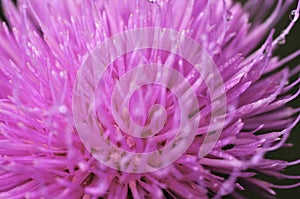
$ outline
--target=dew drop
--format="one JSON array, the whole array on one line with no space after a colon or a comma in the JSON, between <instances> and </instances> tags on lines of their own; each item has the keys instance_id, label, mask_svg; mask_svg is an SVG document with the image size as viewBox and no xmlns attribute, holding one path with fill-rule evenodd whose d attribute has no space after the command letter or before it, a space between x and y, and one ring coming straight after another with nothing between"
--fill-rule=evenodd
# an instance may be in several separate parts
<instances>
[{"instance_id":1,"label":"dew drop","mask_svg":"<svg viewBox=\"0 0 300 199\"><path fill-rule=\"evenodd\" d=\"M178 62L179 66L183 66L183 60L181 58Z\"/></svg>"},{"instance_id":2,"label":"dew drop","mask_svg":"<svg viewBox=\"0 0 300 199\"><path fill-rule=\"evenodd\" d=\"M228 11L226 11L225 15L225 19L228 23L231 19L232 21L233 16L232 12Z\"/></svg>"},{"instance_id":3,"label":"dew drop","mask_svg":"<svg viewBox=\"0 0 300 199\"><path fill-rule=\"evenodd\" d=\"M296 18L296 10L292 10L294 11L291 11L289 16L290 20L294 21Z\"/></svg>"},{"instance_id":4,"label":"dew drop","mask_svg":"<svg viewBox=\"0 0 300 199\"><path fill-rule=\"evenodd\" d=\"M199 169L199 168L195 166L191 168L194 170L192 171L198 171Z\"/></svg>"},{"instance_id":5,"label":"dew drop","mask_svg":"<svg viewBox=\"0 0 300 199\"><path fill-rule=\"evenodd\" d=\"M64 114L65 113L67 112L67 107L63 105L59 107L59 112Z\"/></svg>"},{"instance_id":6,"label":"dew drop","mask_svg":"<svg viewBox=\"0 0 300 199\"><path fill-rule=\"evenodd\" d=\"M156 3L156 0L148 0L149 3Z\"/></svg>"},{"instance_id":7,"label":"dew drop","mask_svg":"<svg viewBox=\"0 0 300 199\"><path fill-rule=\"evenodd\" d=\"M284 36L280 36L278 42L278 44L282 45L286 43L286 40Z\"/></svg>"},{"instance_id":8,"label":"dew drop","mask_svg":"<svg viewBox=\"0 0 300 199\"><path fill-rule=\"evenodd\" d=\"M63 78L66 76L66 72L64 71L60 71L59 74L60 77Z\"/></svg>"}]
</instances>

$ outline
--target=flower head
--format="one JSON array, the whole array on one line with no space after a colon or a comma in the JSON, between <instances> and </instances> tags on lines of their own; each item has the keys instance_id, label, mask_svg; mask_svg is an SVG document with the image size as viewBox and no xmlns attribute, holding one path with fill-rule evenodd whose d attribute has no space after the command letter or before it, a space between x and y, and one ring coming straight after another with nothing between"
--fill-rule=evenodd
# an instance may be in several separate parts
<instances>
[{"instance_id":1,"label":"flower head","mask_svg":"<svg viewBox=\"0 0 300 199\"><path fill-rule=\"evenodd\" d=\"M16 7L12 2L5 0L3 6L7 22L0 25L0 198L98 198L219 198L225 195L241 197L239 190L255 190L267 197L276 194L273 188L291 188L300 184L282 186L272 184L256 177L258 173L273 177L287 179L299 179L299 176L289 176L281 173L287 166L298 165L300 161L288 162L284 160L266 159L265 154L285 146L291 130L299 122L298 109L289 108L286 104L298 96L300 91L291 96L288 92L299 83L300 79L289 83L289 79L299 73L300 65L291 71L284 65L300 54L299 50L283 59L273 56L274 51L282 44L299 17L300 0L296 9L291 12L291 23L276 38L272 27L289 8L293 1L278 1L276 5L270 1L250 1L244 5L232 0L214 0L204 1L182 0L178 1L164 0L101 0L97 1L85 0L49 0L45 1L31 0L18 1Z\"/></svg>"}]
</instances>

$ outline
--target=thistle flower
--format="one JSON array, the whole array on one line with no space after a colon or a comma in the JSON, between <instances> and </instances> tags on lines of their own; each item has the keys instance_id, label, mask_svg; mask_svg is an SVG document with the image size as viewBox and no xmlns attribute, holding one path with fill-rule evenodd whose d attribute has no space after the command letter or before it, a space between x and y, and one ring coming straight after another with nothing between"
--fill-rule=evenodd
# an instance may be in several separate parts
<instances>
[{"instance_id":1,"label":"thistle flower","mask_svg":"<svg viewBox=\"0 0 300 199\"><path fill-rule=\"evenodd\" d=\"M283 186L273 184L255 176L261 174L281 179L300 179L300 176L290 176L282 173L286 167L299 164L299 160L292 162L265 158L266 153L289 145L285 143L292 129L299 122L298 109L289 108L286 104L296 98L300 91L290 96L289 91L297 85L300 81L289 82L290 77L299 74L300 65L289 71L285 64L300 55L299 50L282 59L272 55L282 43L299 17L300 2L295 10L291 12L291 22L278 37L274 36L273 26L288 9L293 1L278 1L275 7L273 2L253 0L244 5L231 0L188 1L144 0L129 1L53 0L42 1L32 0L20 0L16 7L12 2L4 0L3 8L7 21L0 26L0 144L0 198L178 198L219 198L226 195L242 198L243 190L255 190L267 198L276 194L274 188L295 188L299 183ZM164 67L151 67L152 63L163 65L175 70L188 82L196 96L200 119L193 134L191 143L181 156L169 164L154 171L143 173L125 171L126 162L121 154L110 151L106 159L116 163L116 168L111 168L92 154L101 150L101 146L85 147L74 119L74 109L79 108L84 115L84 105L74 103L77 73L83 65L93 65L88 55L112 37L127 31L153 27L173 30L201 45L205 52L219 71L225 92L226 112L224 125L216 143L205 157L199 157L199 149L206 144L205 138L211 125L212 109L222 109L213 105L212 93L208 93L208 88L216 79L205 82L199 80L201 76L186 59L160 49L142 49L130 52L118 57L106 69L96 88L91 82L84 82L81 88L92 89L98 101L94 104L97 120L92 120L94 126L86 129L86 137L92 140L95 136L95 132L90 132L93 127L97 136L102 136L115 146L134 153L149 152L166 147L176 135L173 130L178 129L179 114L186 110L179 110L174 94L182 88L175 85L173 94L168 88L156 84L141 85L126 103L130 107L114 114L112 106L120 108L135 78L147 76L155 80L160 76L168 85L172 83L174 76L166 75ZM131 119L137 124L135 128L149 125L147 135L158 129L155 124L161 127L160 131L151 138L133 137L134 129L126 130L126 123ZM166 156L153 156L145 163L137 161L137 167L146 166L158 168ZM121 79L141 64L148 64L154 75L142 70L137 75ZM128 37L128 44L142 41L155 42L155 34L138 38ZM114 88L122 81L119 98L113 101ZM189 113L195 105L184 97ZM175 143L170 154L183 146ZM124 122L122 127L114 117L118 115ZM115 47L106 45L108 53L119 48ZM182 53L193 54L192 49L184 48ZM162 44L167 46L167 39ZM103 58L98 52L99 60Z\"/></svg>"}]
</instances>

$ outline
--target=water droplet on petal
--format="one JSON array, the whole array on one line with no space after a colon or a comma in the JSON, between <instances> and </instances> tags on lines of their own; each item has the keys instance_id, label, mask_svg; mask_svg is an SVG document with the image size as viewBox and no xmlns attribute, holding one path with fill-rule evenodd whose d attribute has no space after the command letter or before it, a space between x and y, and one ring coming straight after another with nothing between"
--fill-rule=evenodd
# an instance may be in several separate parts
<instances>
[{"instance_id":1,"label":"water droplet on petal","mask_svg":"<svg viewBox=\"0 0 300 199\"><path fill-rule=\"evenodd\" d=\"M67 107L63 105L59 107L59 111L64 114L65 113L67 112Z\"/></svg>"},{"instance_id":2,"label":"water droplet on petal","mask_svg":"<svg viewBox=\"0 0 300 199\"><path fill-rule=\"evenodd\" d=\"M280 36L278 42L278 44L282 45L286 43L286 40L284 36Z\"/></svg>"},{"instance_id":3,"label":"water droplet on petal","mask_svg":"<svg viewBox=\"0 0 300 199\"><path fill-rule=\"evenodd\" d=\"M291 11L289 16L290 20L294 21L296 18L295 19L296 15L296 10L292 10L294 11Z\"/></svg>"},{"instance_id":4,"label":"water droplet on petal","mask_svg":"<svg viewBox=\"0 0 300 199\"><path fill-rule=\"evenodd\" d=\"M63 78L66 76L66 72L64 71L60 71L59 74L60 77Z\"/></svg>"},{"instance_id":5,"label":"water droplet on petal","mask_svg":"<svg viewBox=\"0 0 300 199\"><path fill-rule=\"evenodd\" d=\"M178 62L179 65L182 66L183 66L183 60L181 58Z\"/></svg>"},{"instance_id":6,"label":"water droplet on petal","mask_svg":"<svg viewBox=\"0 0 300 199\"><path fill-rule=\"evenodd\" d=\"M228 11L226 11L225 15L225 19L228 23L233 17L233 16L232 12Z\"/></svg>"},{"instance_id":7,"label":"water droplet on petal","mask_svg":"<svg viewBox=\"0 0 300 199\"><path fill-rule=\"evenodd\" d=\"M156 3L156 0L148 0L149 3Z\"/></svg>"}]
</instances>

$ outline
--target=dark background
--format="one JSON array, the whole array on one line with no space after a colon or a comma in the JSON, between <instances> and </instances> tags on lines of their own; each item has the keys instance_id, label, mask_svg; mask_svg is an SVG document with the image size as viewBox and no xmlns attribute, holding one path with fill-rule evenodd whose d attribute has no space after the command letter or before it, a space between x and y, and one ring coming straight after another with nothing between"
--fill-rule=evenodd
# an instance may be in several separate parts
<instances>
[{"instance_id":1,"label":"dark background","mask_svg":"<svg viewBox=\"0 0 300 199\"><path fill-rule=\"evenodd\" d=\"M293 130L291 136L288 140L289 143L293 143L294 145L293 147L281 149L270 154L269 157L287 160L289 161L293 161L300 158L300 124L299 122ZM279 48L274 54L283 57L284 57L300 49L300 42L299 38L300 34L300 20L298 20L296 24L289 35L288 35L286 39L286 43ZM285 189L277 190L278 198L292 199L296 199L300 198L300 187L292 189ZM297 5L296 0L295 3L290 7L289 12L286 13L275 27L277 36L289 23L290 21L289 15L292 10L296 9ZM300 175L300 165L287 168L284 173L294 175ZM279 181L277 180L273 183L280 184L289 184L299 182L300 180L283 180ZM297 58L287 64L291 68L296 67L294 66L300 65L300 57L298 56ZM300 95L294 101L288 104L294 107L300 107ZM299 85L293 89L291 93L295 93L298 89ZM296 76L292 79L295 80ZM298 77L300 74L297 74Z\"/></svg>"},{"instance_id":2,"label":"dark background","mask_svg":"<svg viewBox=\"0 0 300 199\"><path fill-rule=\"evenodd\" d=\"M300 158L300 125L299 123L293 131L290 138L289 138L288 142L295 144L293 147L281 149L270 154L268 154L268 157L273 158L282 159L292 161ZM300 49L300 38L299 40L300 32L300 19L298 21L291 32L286 39L286 43L279 48L274 54L283 57L284 57L299 49ZM277 190L278 196L279 199L283 198L288 199L295 199L300 198L300 187L296 188L283 190ZM296 1L290 8L288 12L284 15L280 21L275 27L276 31L276 36L288 25L290 21L289 16L289 12L296 8ZM285 172L287 174L296 175L300 175L300 165L287 168ZM271 180L277 184L289 184L297 182L297 180ZM295 67L295 66L300 64L300 56L287 64L291 68ZM298 98L289 104L290 105L296 107L300 107L300 95ZM259 195L255 195L252 193L247 193L247 198L255 198L259 199L260 197ZM2 20L5 20L3 13L1 8L0 10L0 16ZM298 88L296 88L290 93L295 93ZM242 3L246 2L245 0L241 0ZM3 0L0 0L1 4Z\"/></svg>"}]
</instances>

